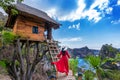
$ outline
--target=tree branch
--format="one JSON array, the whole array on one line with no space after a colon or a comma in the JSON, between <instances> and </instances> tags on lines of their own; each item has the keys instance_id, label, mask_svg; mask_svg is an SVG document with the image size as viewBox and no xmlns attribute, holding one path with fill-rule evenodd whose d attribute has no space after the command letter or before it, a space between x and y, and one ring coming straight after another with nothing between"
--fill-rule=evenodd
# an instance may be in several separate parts
<instances>
[{"instance_id":1,"label":"tree branch","mask_svg":"<svg viewBox=\"0 0 120 80\"><path fill-rule=\"evenodd\" d=\"M18 56L20 59L20 63L21 75L21 79L24 80L25 80L25 74L24 70L25 72L24 67L24 60L22 56L20 43L20 39L17 39L18 52Z\"/></svg>"},{"instance_id":2,"label":"tree branch","mask_svg":"<svg viewBox=\"0 0 120 80\"><path fill-rule=\"evenodd\" d=\"M40 48L42 51L43 51L41 56L39 55L40 51L39 53L39 48L38 43L36 43L37 48L37 52L34 59L32 64L31 65L30 75L34 72L36 65L41 61L43 57L47 52L49 50L45 50ZM43 46L42 45L42 47L43 47ZM45 46L44 45L44 47L45 47Z\"/></svg>"}]
</instances>

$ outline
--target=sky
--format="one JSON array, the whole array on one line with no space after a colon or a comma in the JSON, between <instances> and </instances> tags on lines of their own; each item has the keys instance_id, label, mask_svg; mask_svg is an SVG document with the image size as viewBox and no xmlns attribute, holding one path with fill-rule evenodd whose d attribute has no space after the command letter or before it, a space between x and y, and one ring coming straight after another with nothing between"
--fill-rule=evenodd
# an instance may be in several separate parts
<instances>
[{"instance_id":1,"label":"sky","mask_svg":"<svg viewBox=\"0 0 120 80\"><path fill-rule=\"evenodd\" d=\"M53 39L58 41L61 42L60 45L68 46L70 48L80 48L86 46L87 46L91 49L99 49L101 48L103 44L111 44L114 46L112 47L120 48L120 0L24 0L23 4L24 3L28 5L43 11L47 13L50 17L54 19L61 24L62 24L59 29L55 30L53 30Z\"/></svg>"}]
</instances>

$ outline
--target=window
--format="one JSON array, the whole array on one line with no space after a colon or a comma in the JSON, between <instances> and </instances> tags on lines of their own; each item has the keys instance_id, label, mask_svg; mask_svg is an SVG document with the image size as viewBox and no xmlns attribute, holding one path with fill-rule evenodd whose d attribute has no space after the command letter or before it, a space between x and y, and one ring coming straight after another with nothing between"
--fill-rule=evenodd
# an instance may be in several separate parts
<instances>
[{"instance_id":1,"label":"window","mask_svg":"<svg viewBox=\"0 0 120 80\"><path fill-rule=\"evenodd\" d=\"M38 34L38 27L37 26L33 26L32 31L32 33Z\"/></svg>"}]
</instances>

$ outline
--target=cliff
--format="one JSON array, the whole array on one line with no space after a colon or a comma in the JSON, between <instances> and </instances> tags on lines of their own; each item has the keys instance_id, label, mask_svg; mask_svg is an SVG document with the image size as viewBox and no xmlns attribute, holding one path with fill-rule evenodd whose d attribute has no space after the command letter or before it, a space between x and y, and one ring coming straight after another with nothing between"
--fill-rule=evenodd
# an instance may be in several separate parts
<instances>
[{"instance_id":1,"label":"cliff","mask_svg":"<svg viewBox=\"0 0 120 80\"><path fill-rule=\"evenodd\" d=\"M83 58L89 55L98 55L99 54L99 50L91 49L90 49L86 46L81 48L77 48L71 49L69 47L68 51L73 58L78 57Z\"/></svg>"}]
</instances>

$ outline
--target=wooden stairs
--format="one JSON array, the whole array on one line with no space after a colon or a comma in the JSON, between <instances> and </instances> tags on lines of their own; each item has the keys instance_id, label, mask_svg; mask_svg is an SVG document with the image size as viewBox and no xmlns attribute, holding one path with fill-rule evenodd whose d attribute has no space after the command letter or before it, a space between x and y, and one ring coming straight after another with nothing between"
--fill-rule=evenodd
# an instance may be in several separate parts
<instances>
[{"instance_id":1,"label":"wooden stairs","mask_svg":"<svg viewBox=\"0 0 120 80\"><path fill-rule=\"evenodd\" d=\"M58 61L57 54L59 54L60 50L58 45L58 41L51 40L47 40L48 50L49 48L49 53L51 58L51 62L53 62ZM56 71L55 64L54 66L54 67Z\"/></svg>"},{"instance_id":2,"label":"wooden stairs","mask_svg":"<svg viewBox=\"0 0 120 80\"><path fill-rule=\"evenodd\" d=\"M52 61L53 62L57 61L58 60L57 55L58 53L59 55L60 50L59 49L58 42L57 41L49 40L47 42L50 54Z\"/></svg>"}]
</instances>

